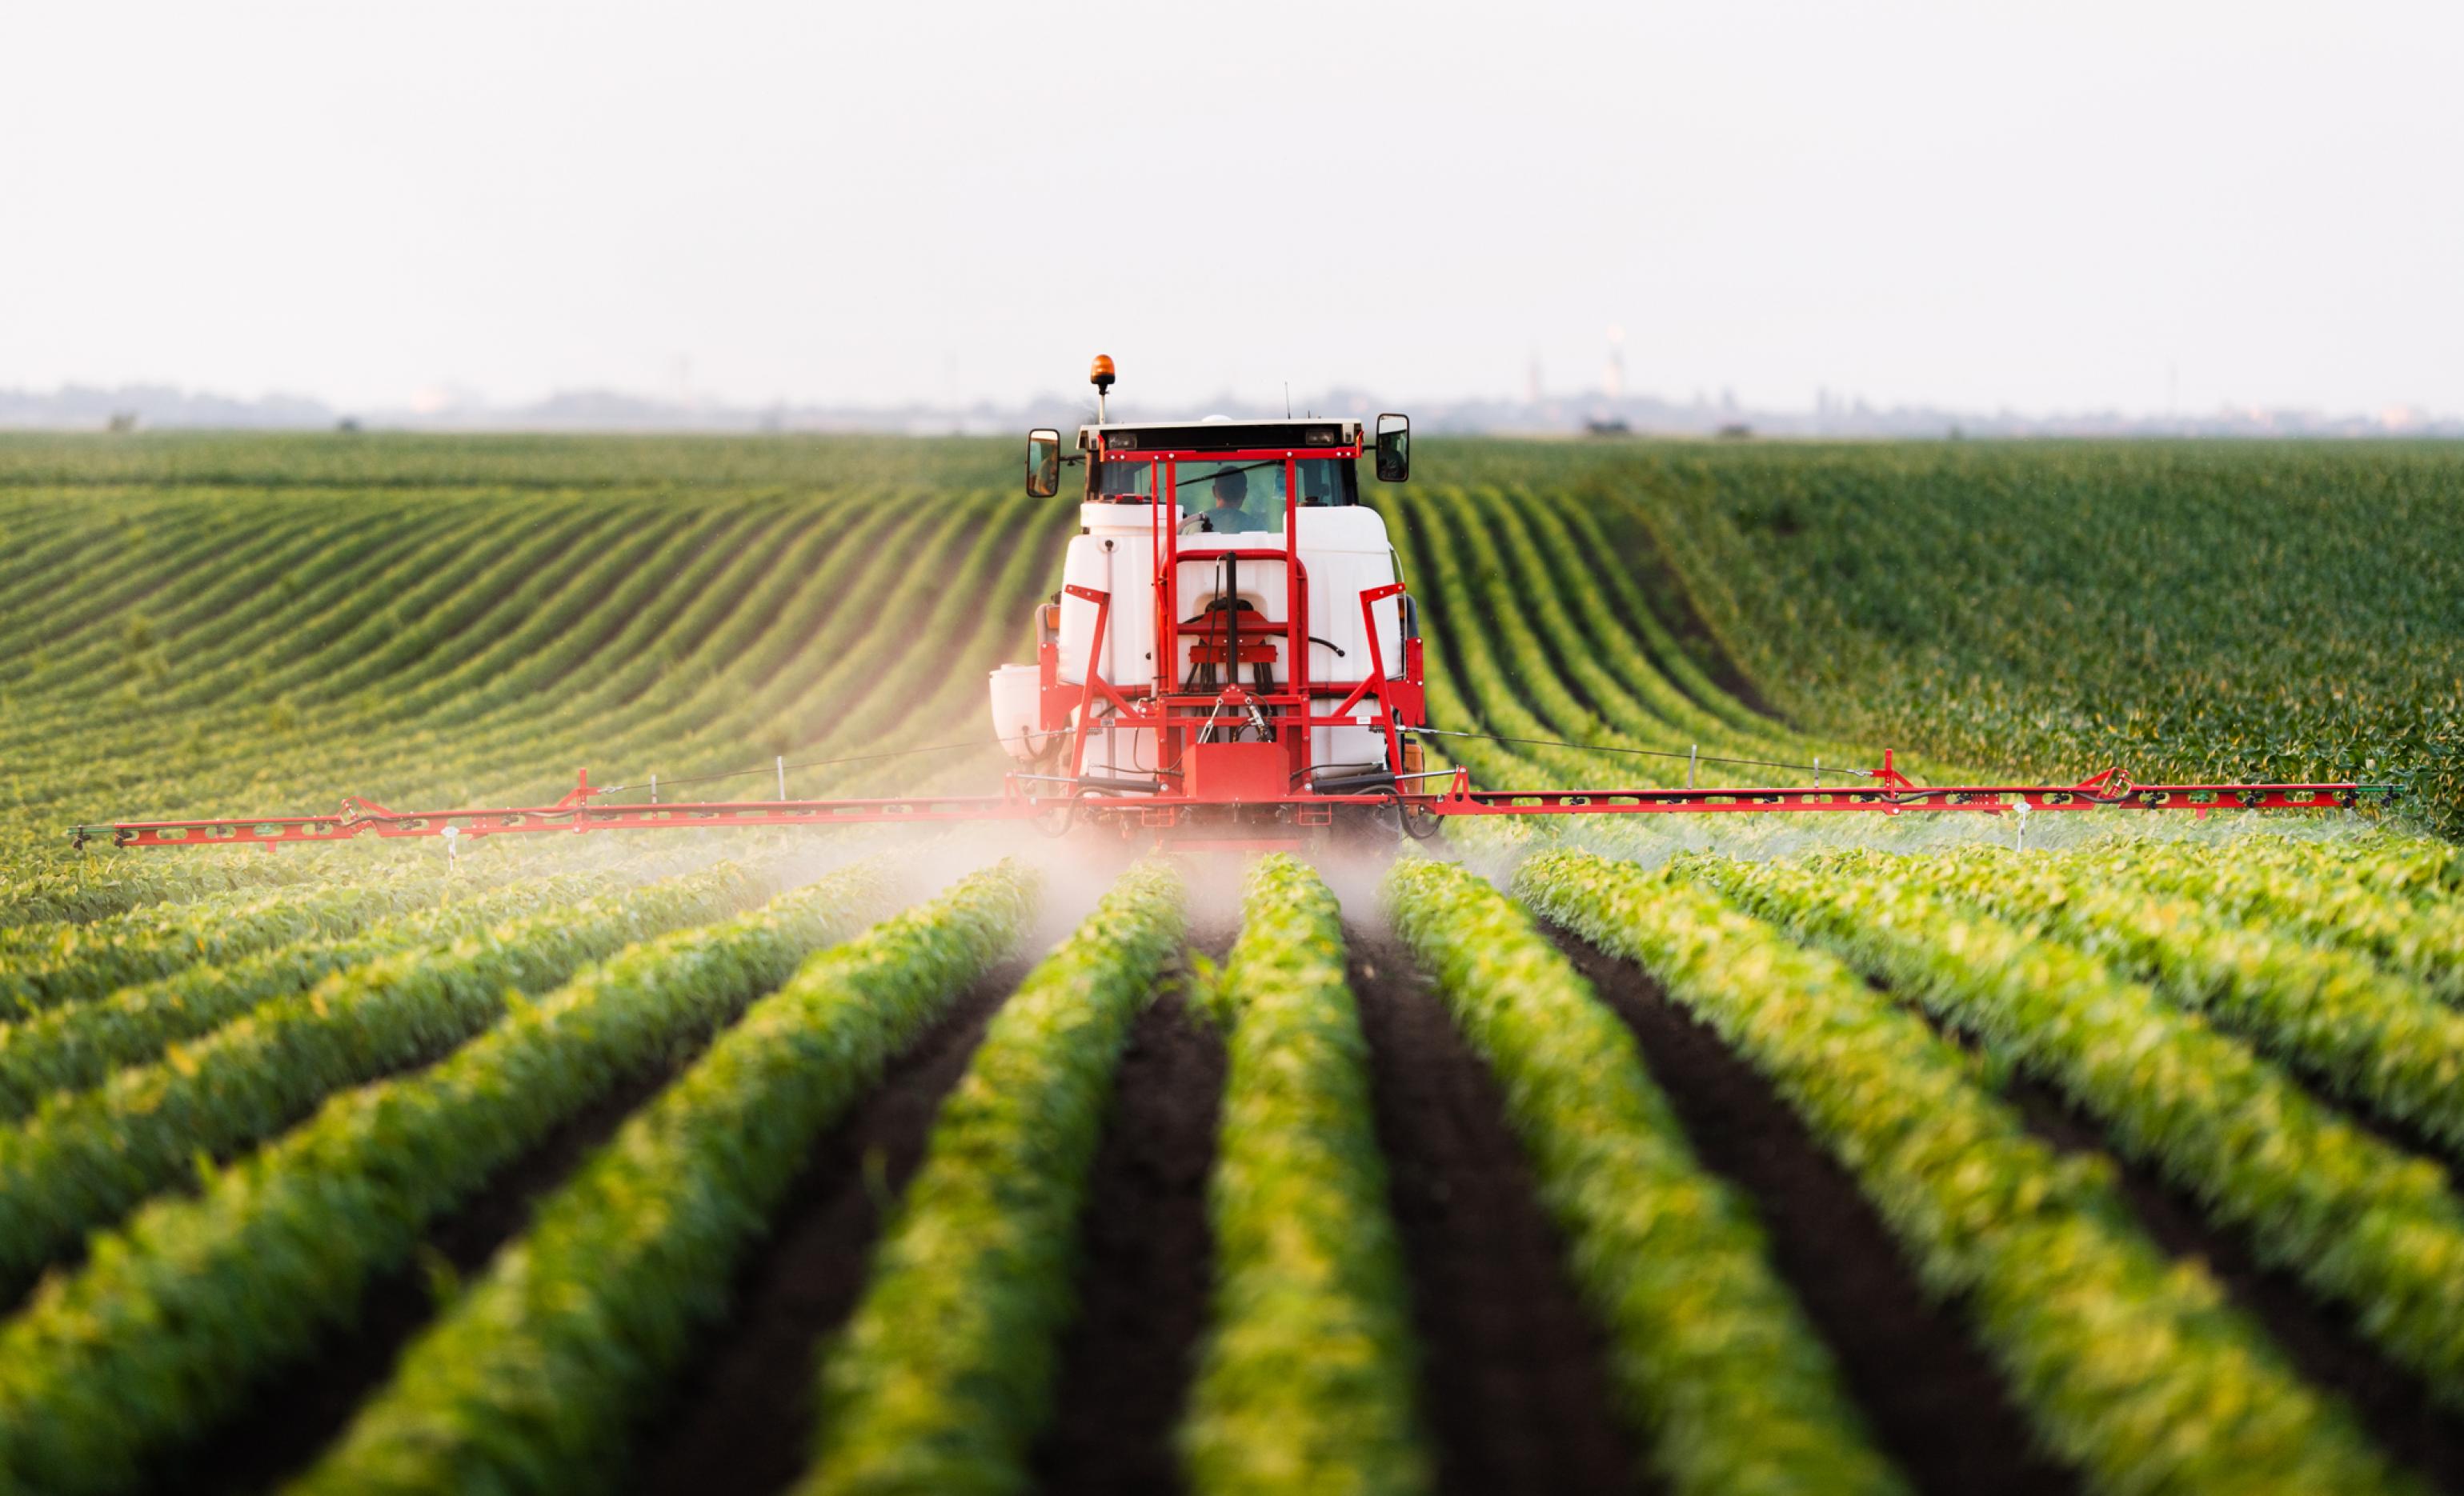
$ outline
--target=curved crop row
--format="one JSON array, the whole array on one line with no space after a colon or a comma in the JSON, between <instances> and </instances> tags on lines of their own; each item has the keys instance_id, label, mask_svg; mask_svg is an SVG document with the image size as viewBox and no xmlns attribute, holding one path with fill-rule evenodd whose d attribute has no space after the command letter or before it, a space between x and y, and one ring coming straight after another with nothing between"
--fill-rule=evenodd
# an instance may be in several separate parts
<instances>
[{"instance_id":1,"label":"curved crop row","mask_svg":"<svg viewBox=\"0 0 2464 1496\"><path fill-rule=\"evenodd\" d=\"M342 939L309 939L226 965L200 965L77 1007L51 1009L12 1024L0 1024L0 1123L20 1118L49 1094L95 1087L118 1070L155 1058L173 1043L209 1032L272 998L305 990L326 976L403 950L445 945L517 916L578 903L603 887L597 876L572 874L459 896L434 909L402 916Z\"/></svg>"},{"instance_id":2,"label":"curved crop row","mask_svg":"<svg viewBox=\"0 0 2464 1496\"><path fill-rule=\"evenodd\" d=\"M118 631L91 627L44 650L40 665L18 683L18 688L39 693L57 681L141 683L149 685L167 677L175 660L185 663L175 647L190 631L231 610L291 589L301 566L332 549L347 547L381 527L388 517L372 507L336 517L276 520L238 546L211 548L190 571L203 584L184 590L158 609L127 611ZM11 721L9 738L24 739L31 725Z\"/></svg>"},{"instance_id":3,"label":"curved crop row","mask_svg":"<svg viewBox=\"0 0 2464 1496\"><path fill-rule=\"evenodd\" d=\"M206 1181L200 1195L161 1199L98 1240L79 1269L48 1282L24 1312L0 1327L0 1485L65 1494L122 1489L179 1442L197 1437L241 1404L254 1385L353 1320L366 1284L411 1259L425 1228L572 1115L784 980L809 950L847 932L877 895L875 875L859 867L780 898L764 909L644 943L530 1004L435 1065L335 1096L308 1121Z\"/></svg>"},{"instance_id":4,"label":"curved crop row","mask_svg":"<svg viewBox=\"0 0 2464 1496\"><path fill-rule=\"evenodd\" d=\"M2317 844L2248 837L2223 849L2160 844L2133 847L2127 873L2134 883L2193 899L2215 911L2286 929L2307 938L2363 950L2391 970L2421 983L2450 1003L2464 1003L2464 900L2455 895L2456 848L2417 838L2370 836L2349 850Z\"/></svg>"},{"instance_id":5,"label":"curved crop row","mask_svg":"<svg viewBox=\"0 0 2464 1496\"><path fill-rule=\"evenodd\" d=\"M1289 1492L1411 1493L1430 1487L1430 1463L1415 1420L1415 1350L1400 1256L1371 1115L1365 1043L1345 976L1342 924L1334 898L1312 871L1285 855L1264 856L1247 877L1242 931L1223 975L1218 1001L1229 1023L1227 1076L1209 1203L1216 1254L1212 1327L1201 1355L1181 1438L1189 1486L1200 1496Z\"/></svg>"},{"instance_id":6,"label":"curved crop row","mask_svg":"<svg viewBox=\"0 0 2464 1496\"><path fill-rule=\"evenodd\" d=\"M2204 901L2129 887L2136 855L2107 851L2071 853L2052 861L2022 858L1987 847L1925 864L1921 875L1934 886L2007 919L2035 922L2090 954L2105 958L2258 1045L2280 1062L2320 1079L2334 1093L2385 1117L2410 1125L2452 1149L2464 1149L2464 1015L2353 951L2309 945L2255 924L2219 917ZM1861 858L1840 865L1860 870L1879 865Z\"/></svg>"},{"instance_id":7,"label":"curved crop row","mask_svg":"<svg viewBox=\"0 0 2464 1496\"><path fill-rule=\"evenodd\" d=\"M84 925L0 934L0 1018L15 1018L102 996L125 985L164 976L188 965L224 961L297 941L348 934L370 921L435 902L447 885L442 874L410 877L210 898L193 903L140 909Z\"/></svg>"},{"instance_id":8,"label":"curved crop row","mask_svg":"<svg viewBox=\"0 0 2464 1496\"><path fill-rule=\"evenodd\" d=\"M30 848L22 860L31 870L0 875L0 928L32 934L40 925L82 925L153 904L174 904L212 894L325 883L333 877L334 866L308 851L299 856L227 857L212 854L170 858L122 858L90 870L74 851L55 851L49 858Z\"/></svg>"},{"instance_id":9,"label":"curved crop row","mask_svg":"<svg viewBox=\"0 0 2464 1496\"><path fill-rule=\"evenodd\" d=\"M642 704L605 703L603 714L613 713L614 733L587 723L564 729L586 737L588 757L601 766L628 755L627 742L667 744L654 764L673 773L743 764L748 737L759 743L772 734L761 724L763 700L778 705L778 686L749 689L736 660L715 656L709 670L679 670L676 684L720 708L698 726L647 722ZM455 765L490 766L527 776L527 764L571 759L568 749L542 755L532 710L509 717L507 733L491 731L431 741L422 735L384 747L377 760L408 762L420 757L423 778L440 775ZM888 636L869 640L850 630L847 643L869 642L870 649L829 646L782 618L758 620L776 642L759 656L792 690L792 679L836 665L879 671L881 652L904 653L912 636ZM332 770L307 746L298 753L259 766L259 774ZM951 538L985 554L1001 527L990 525L948 531ZM929 579L930 568L892 572L871 567L856 573L912 584ZM481 788L468 781L443 787L451 798ZM205 793L209 780L181 785L183 795ZM837 619L860 619L864 613L841 606L832 613ZM382 774L385 770L373 762L360 772ZM779 748L793 746L793 733L781 735ZM559 792L541 784L524 793ZM909 521L920 523L921 510L911 511ZM714 679L723 671L730 683ZM709 761L723 753L718 767Z\"/></svg>"},{"instance_id":10,"label":"curved crop row","mask_svg":"<svg viewBox=\"0 0 2464 1496\"><path fill-rule=\"evenodd\" d=\"M389 1384L361 1409L340 1442L291 1489L304 1493L601 1490L621 1476L631 1424L673 1375L695 1336L724 1306L733 1268L774 1210L813 1140L974 981L1018 942L1034 905L1035 878L1007 864L973 875L944 896L809 959L781 988L755 1004L711 1049L540 1206L533 1224L406 1354Z\"/></svg>"},{"instance_id":11,"label":"curved crop row","mask_svg":"<svg viewBox=\"0 0 2464 1496\"><path fill-rule=\"evenodd\" d=\"M351 769L352 780L363 792L380 793L378 786L390 786L394 766L418 763L425 774L435 774L460 765L493 765L500 774L508 770L528 777L529 760L539 751L540 740L564 720L564 709L581 704L581 694L561 692L551 700L544 715L536 700L512 709L504 728L483 732L465 730L448 743L435 740L426 732L380 734ZM663 663L674 666L676 687L740 693L744 690L743 648L748 637L740 633L715 639L714 648ZM298 753L259 765L258 772L279 774L310 765L324 766L318 752L325 739L303 732L306 742ZM597 703L597 715L622 711L626 726L641 727L649 705L620 693L615 699ZM756 623L768 623L771 615L761 610L769 594L759 591L742 600ZM212 792L208 783L181 786L183 796L203 796ZM592 753L615 750L612 743L593 743ZM580 731L600 731L597 720L581 725ZM781 617L781 631L794 629L795 619Z\"/></svg>"},{"instance_id":12,"label":"curved crop row","mask_svg":"<svg viewBox=\"0 0 2464 1496\"><path fill-rule=\"evenodd\" d=\"M249 630L231 626L234 615L281 616L308 589L303 578L323 571L338 557L352 559L382 553L423 521L432 527L435 518L337 495L330 506L341 512L299 524L297 514L271 513L263 524L264 546L216 553L202 572L206 585L184 591L165 607L142 614L155 653L151 655L132 629L93 629L51 651L42 670L25 683L30 691L63 685L60 697L73 698L106 680L143 680L149 705L171 682L192 679L204 656L221 649L224 638ZM12 724L12 738L36 724ZM98 705L89 695L83 705L90 711ZM137 705L115 692L123 707Z\"/></svg>"},{"instance_id":13,"label":"curved crop row","mask_svg":"<svg viewBox=\"0 0 2464 1496\"><path fill-rule=\"evenodd\" d=\"M540 991L645 937L726 915L761 897L763 884L739 867L727 866L516 921L440 951L407 951L332 976L306 992L275 999L192 1044L173 1046L159 1061L121 1072L98 1089L52 1098L0 1136L0 1289L18 1284L78 1239L188 1171L199 1156L212 1157L272 1134L330 1093L437 1053L501 1018L513 994Z\"/></svg>"},{"instance_id":14,"label":"curved crop row","mask_svg":"<svg viewBox=\"0 0 2464 1496\"><path fill-rule=\"evenodd\" d=\"M297 606L333 574L397 553L424 521L436 524L436 512L412 512L404 508L331 494L327 504L346 510L337 523L300 523L298 512L270 507L257 529L279 547L253 570L227 570L227 557L214 557L211 581L148 620L166 657L176 653L186 676L200 660L222 658L243 639L262 632L271 619L293 616ZM128 630L91 628L77 640L64 640L22 684L28 695L47 695L66 708L74 692L52 692L52 688L128 654ZM230 495L200 495L200 503L230 503Z\"/></svg>"},{"instance_id":15,"label":"curved crop row","mask_svg":"<svg viewBox=\"0 0 2464 1496\"><path fill-rule=\"evenodd\" d=\"M1674 694L1662 710L1669 720L1708 736L1723 727L1748 741L1762 741L1775 724L1722 689L1670 632L1633 577L1635 570L1623 553L1600 530L1591 509L1593 497L1551 488L1522 485L1515 491L1525 502L1523 512L1540 543L1565 560L1567 591L1601 643L1608 665L1648 700L1661 701L1662 688Z\"/></svg>"},{"instance_id":16,"label":"curved crop row","mask_svg":"<svg viewBox=\"0 0 2464 1496\"><path fill-rule=\"evenodd\" d=\"M1004 1004L935 1119L925 1158L875 1255L864 1297L823 1360L816 1462L797 1488L804 1494L930 1491L946 1496L1020 1491L1032 1485L1025 1459L1049 1412L1060 1335L1073 1310L1070 1276L1088 1183L1123 1046L1182 933L1180 879L1168 863L1134 867Z\"/></svg>"},{"instance_id":17,"label":"curved crop row","mask_svg":"<svg viewBox=\"0 0 2464 1496\"><path fill-rule=\"evenodd\" d=\"M1526 492L1509 496L1485 487L1473 490L1466 520L1477 519L1485 534L1501 544L1542 638L1551 641L1554 663L1579 685L1585 699L1619 726L1662 748L1699 744L1715 756L1769 755L1784 742L1768 721L1746 732L1709 713L1661 674L1632 632L1613 624L1603 633L1597 626L1606 602L1590 575L1593 558L1563 543L1553 556L1542 553L1532 532L1551 515Z\"/></svg>"},{"instance_id":18,"label":"curved crop row","mask_svg":"<svg viewBox=\"0 0 2464 1496\"><path fill-rule=\"evenodd\" d=\"M444 663L444 645L500 603L520 600L534 590L511 581L527 572L544 575L565 549L618 522L616 515L574 507L546 512L538 528L473 569L441 569L345 635L254 682L249 695L268 705L279 702L294 709L363 691L381 689L397 672ZM104 730L95 735L66 733L55 744L85 768L78 773L50 775L43 798L53 800L122 784L162 753L159 738L144 756L123 750ZM225 707L198 711L194 730L208 742L239 747L262 736L265 726ZM256 765L251 777L262 777L265 766Z\"/></svg>"},{"instance_id":19,"label":"curved crop row","mask_svg":"<svg viewBox=\"0 0 2464 1496\"><path fill-rule=\"evenodd\" d=\"M41 705L19 716L0 741L23 743L25 751L53 751L74 736L77 761L95 769L109 768L116 759L162 754L169 723L181 723L178 744L265 747L267 719L257 713L286 699L275 675L282 661L319 654L331 643L327 634L337 617L364 618L403 590L403 578L426 575L469 546L470 536L489 527L492 506L474 502L457 516L451 509L410 527L399 544L384 546L273 604L261 596L235 618L209 621L201 638L165 637L147 651L131 653L128 639L101 645L120 683L106 694L65 684L37 698Z\"/></svg>"},{"instance_id":20,"label":"curved crop row","mask_svg":"<svg viewBox=\"0 0 2464 1496\"><path fill-rule=\"evenodd\" d=\"M1612 1372L1652 1463L1673 1492L1898 1492L1903 1485L1870 1442L1828 1352L1771 1268L1750 1207L1703 1169L1628 1031L1517 906L1477 877L1447 864L1410 858L1397 863L1384 887L1397 928L1436 981L1456 1023L1500 1081L1509 1118L1539 1181L1541 1199L1566 1238L1569 1263L1589 1306L1610 1332Z\"/></svg>"},{"instance_id":21,"label":"curved crop row","mask_svg":"<svg viewBox=\"0 0 2464 1496\"><path fill-rule=\"evenodd\" d=\"M1467 716L1462 721L1441 720L1436 725L1531 740L1515 748L1515 756L1525 758L1562 784L1590 782L1597 777L1603 760L1576 747L1543 746L1580 733L1588 714L1545 670L1527 678L1510 673L1490 638L1500 633L1509 653L1517 640L1529 643L1517 614L1490 613L1485 603L1504 599L1483 599L1462 562L1446 526L1397 525L1397 544L1415 557L1412 572L1429 591L1427 597L1439 618L1459 620L1438 633L1437 645L1452 667ZM1536 690L1539 711L1524 705L1526 698ZM1482 618L1483 626L1465 628L1460 620ZM1450 749L1469 746L1449 740Z\"/></svg>"},{"instance_id":22,"label":"curved crop row","mask_svg":"<svg viewBox=\"0 0 2464 1496\"><path fill-rule=\"evenodd\" d=\"M395 528L318 558L313 580L287 588L274 606L262 596L245 599L237 616L216 616L187 629L172 624L158 642L167 656L177 649L179 670L138 696L101 691L101 682L75 673L76 660L47 661L43 673L26 683L46 705L11 724L1 742L46 740L67 722L98 726L128 723L168 708L205 704L219 694L261 680L275 661L267 652L281 649L291 658L317 651L328 639L331 619L340 613L375 611L401 592L401 578L424 575L501 517L484 498L466 498L414 510L372 504L395 520ZM125 658L128 637L124 627L119 639L99 636L77 653L85 660Z\"/></svg>"},{"instance_id":23,"label":"curved crop row","mask_svg":"<svg viewBox=\"0 0 2464 1496\"><path fill-rule=\"evenodd\" d=\"M1803 936L1826 943L2028 1073L2043 1076L2108 1127L2122 1150L2151 1162L2222 1222L2249 1230L2260 1257L2357 1312L2357 1329L2452 1404L2464 1399L2464 1212L2438 1164L2393 1147L2322 1105L2277 1067L2087 954L1966 909L1915 870L1867 869L1860 878L1776 862L1749 865L1704 859L1693 870Z\"/></svg>"},{"instance_id":24,"label":"curved crop row","mask_svg":"<svg viewBox=\"0 0 2464 1496\"><path fill-rule=\"evenodd\" d=\"M775 631L779 646L770 657L786 668L774 675L775 687L756 693L745 688L736 659L709 653L703 665L628 658L617 648L620 640L643 638L616 620L619 610L602 606L557 637L539 640L546 652L559 655L553 662L530 659L538 650L502 655L501 667L551 673L568 665L575 674L557 678L558 686L577 685L578 690L550 692L542 713L533 693L496 691L491 703L478 705L459 690L403 720L416 726L414 731L366 730L366 725L387 720L362 710L360 695L320 705L303 700L296 708L297 722L281 729L296 746L247 754L252 789L244 788L233 769L193 756L175 728L171 754L87 755L93 768L33 781L42 801L70 795L82 805L156 812L169 808L224 811L236 799L289 810L322 800L322 792L283 789L284 784L312 775L322 785L352 788L399 804L415 804L429 797L417 789L389 781L385 764L414 766L423 780L436 784L440 798L495 797L519 787L523 797L556 791L533 778L523 765L570 761L579 753L600 768L600 779L611 778L607 766L636 770L625 777L641 778L640 769L654 767L672 776L699 770L736 767L756 756L746 752L747 741L798 751L821 735L837 735L850 719L844 702L830 700L831 693L884 678L883 664L892 662L919 687L948 681L948 673L922 657L937 653L937 640L913 634L869 637L850 632L847 647L822 648L790 619L776 617L757 619L764 633ZM1038 568L1040 548L1016 546L1011 514L1018 501L979 506L972 495L963 509L986 508L987 512L945 531L972 557L983 558L988 579L998 571L997 591L1023 599L1049 580ZM949 622L961 640L960 650L979 653L1003 642L986 632L984 610L951 609ZM242 742L247 725L233 721L226 700L218 698L213 710L195 713L198 730L209 730L214 742ZM366 770L337 767L325 754L338 731L366 737L370 749L359 756ZM867 502L849 504L849 515L893 517L917 524L928 511L919 505ZM877 715L867 720L867 733L913 740L920 732L948 737L947 726L917 723L885 735ZM537 788L499 785L492 791L477 772L493 767L501 774L509 768ZM948 603L951 590L943 587L940 598L917 595L918 603L929 609ZM479 576L460 575L456 593L485 584L486 566ZM835 543L814 553L837 560L853 548ZM419 677L410 672L386 683L388 697ZM842 617L857 616L840 598L822 594ZM728 610L696 604L694 611L707 619L723 616ZM434 614L434 605L452 595L438 593L426 603L407 602ZM544 747L542 734L554 740L573 736L574 748ZM1003 613L1000 633L1019 633L1018 620ZM767 710L751 710L755 693L769 699ZM432 571L416 591L432 591L428 584L443 574ZM961 711L980 706L970 698L956 708ZM943 520L953 516L946 503L936 511ZM640 698L664 696L671 706ZM247 694L258 694L260 686L242 683ZM661 525L662 533L673 534L678 525ZM840 533L825 537L844 543L852 537ZM240 755L231 754L223 761L235 767ZM852 575L881 574L872 567ZM431 717L452 729L429 725ZM909 571L893 574L912 581ZM166 803L164 790L177 797ZM500 667L490 665L491 680Z\"/></svg>"},{"instance_id":25,"label":"curved crop row","mask_svg":"<svg viewBox=\"0 0 2464 1496\"><path fill-rule=\"evenodd\" d=\"M157 517L155 522L125 525L111 553L114 564L98 569L99 585L69 590L65 596L55 590L0 618L0 629L24 651L41 650L144 601L169 585L185 564L228 546L229 537L253 533L244 517L211 505L187 505ZM22 668L14 658L0 664L7 680Z\"/></svg>"},{"instance_id":26,"label":"curved crop row","mask_svg":"<svg viewBox=\"0 0 2464 1496\"><path fill-rule=\"evenodd\" d=\"M2019 1405L2048 1444L2105 1492L2375 1493L2414 1488L2366 1441L2343 1411L2310 1391L2197 1264L2171 1262L2135 1226L2100 1160L2063 1160L2031 1135L2010 1106L1981 1088L1958 1048L1870 990L1834 959L1800 946L1675 872L1651 873L1580 853L1551 852L1524 863L1515 886L1541 912L1609 952L1639 962L1763 1073L1875 1205L1934 1295L1959 1299Z\"/></svg>"}]
</instances>

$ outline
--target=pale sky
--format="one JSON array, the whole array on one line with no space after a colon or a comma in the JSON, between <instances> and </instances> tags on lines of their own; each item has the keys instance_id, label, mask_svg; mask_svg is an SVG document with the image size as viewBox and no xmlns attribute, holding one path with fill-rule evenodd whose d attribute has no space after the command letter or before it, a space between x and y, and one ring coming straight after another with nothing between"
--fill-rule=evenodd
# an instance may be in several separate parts
<instances>
[{"instance_id":1,"label":"pale sky","mask_svg":"<svg viewBox=\"0 0 2464 1496\"><path fill-rule=\"evenodd\" d=\"M1597 387L1607 327L1625 329L1628 389L1681 398L1731 387L1749 406L1805 407L1817 388L1966 409L2205 411L2224 402L2374 413L2398 403L2464 413L2464 15L2453 3L1433 5L1049 6L22 4L0 11L0 388L155 380L244 396L287 391L351 407L399 406L443 384L512 402L572 387L861 404L1081 392L1088 357L1109 351L1141 407L1355 385L1397 399L1521 395L1534 357L1551 393Z\"/></svg>"}]
</instances>

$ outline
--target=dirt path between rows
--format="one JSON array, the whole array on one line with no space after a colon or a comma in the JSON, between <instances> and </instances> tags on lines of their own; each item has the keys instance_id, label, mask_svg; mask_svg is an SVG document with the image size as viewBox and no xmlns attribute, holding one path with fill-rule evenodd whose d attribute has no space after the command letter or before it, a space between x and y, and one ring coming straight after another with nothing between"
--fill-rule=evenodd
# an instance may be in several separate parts
<instances>
[{"instance_id":1,"label":"dirt path between rows","mask_svg":"<svg viewBox=\"0 0 2464 1496\"><path fill-rule=\"evenodd\" d=\"M809 1463L820 1344L845 1322L861 1294L883 1219L919 1164L938 1104L962 1075L992 1016L1029 968L1023 960L1006 963L970 988L814 1148L773 1222L771 1234L737 1276L731 1319L689 1365L670 1404L655 1416L633 1467L637 1491L695 1496L777 1492L789 1486Z\"/></svg>"},{"instance_id":2,"label":"dirt path between rows","mask_svg":"<svg viewBox=\"0 0 2464 1496\"><path fill-rule=\"evenodd\" d=\"M1879 1216L1771 1086L1712 1031L1679 1008L1644 971L1552 927L1551 935L1636 1034L1652 1074L1670 1098L1703 1164L1749 1195L1771 1239L1773 1264L1833 1352L1878 1441L1923 1491L2047 1496L2079 1490L2076 1473L2035 1448L2026 1421L2008 1398L2000 1374L1969 1335L1955 1306L1936 1306L1925 1297Z\"/></svg>"},{"instance_id":3,"label":"dirt path between rows","mask_svg":"<svg viewBox=\"0 0 2464 1496\"><path fill-rule=\"evenodd\" d=\"M1439 1489L1449 1494L1634 1490L1641 1468L1639 1449L1618 1417L1603 1335L1580 1301L1565 1265L1565 1247L1539 1203L1534 1180L1506 1119L1502 1095L1485 1066L1461 1036L1399 941L1352 926L1350 977L1371 1050L1376 1135L1389 1172L1389 1196L1411 1281L1414 1323L1420 1341L1422 1418L1437 1456Z\"/></svg>"},{"instance_id":4,"label":"dirt path between rows","mask_svg":"<svg viewBox=\"0 0 2464 1496\"><path fill-rule=\"evenodd\" d=\"M1031 1462L1040 1488L1058 1496L1167 1496L1182 1487L1172 1439L1184 1410L1199 1346L1209 1317L1213 1247L1206 1203L1225 1068L1225 1049L1216 1030L1169 990L1147 1008L1131 1032L1082 1216L1076 1318L1063 1339L1055 1412Z\"/></svg>"}]
</instances>

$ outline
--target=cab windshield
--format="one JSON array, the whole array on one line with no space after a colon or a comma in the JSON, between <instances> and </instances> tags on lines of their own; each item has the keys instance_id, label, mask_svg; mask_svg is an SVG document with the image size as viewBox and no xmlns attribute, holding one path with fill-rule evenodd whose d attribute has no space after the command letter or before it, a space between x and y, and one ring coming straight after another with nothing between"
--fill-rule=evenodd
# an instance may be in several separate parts
<instances>
[{"instance_id":1,"label":"cab windshield","mask_svg":"<svg viewBox=\"0 0 2464 1496\"><path fill-rule=\"evenodd\" d=\"M1266 528L1279 528L1284 502L1285 463L1279 459L1178 460L1176 476L1179 505L1191 514L1218 506L1217 488L1240 489L1243 510L1273 520ZM1356 467L1350 458L1300 458L1295 465L1302 507L1340 507L1357 503ZM1155 496L1155 462L1109 460L1097 464L1095 499L1121 502L1151 502Z\"/></svg>"}]
</instances>

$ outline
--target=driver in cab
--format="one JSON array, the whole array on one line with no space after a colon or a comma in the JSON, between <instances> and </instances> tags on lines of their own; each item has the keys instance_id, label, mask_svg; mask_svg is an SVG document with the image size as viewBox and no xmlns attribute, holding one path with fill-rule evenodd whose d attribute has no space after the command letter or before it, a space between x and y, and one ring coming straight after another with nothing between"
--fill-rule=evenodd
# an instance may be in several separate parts
<instances>
[{"instance_id":1,"label":"driver in cab","mask_svg":"<svg viewBox=\"0 0 2464 1496\"><path fill-rule=\"evenodd\" d=\"M1216 474L1211 485L1213 504L1182 526L1183 533L1204 531L1219 532L1252 532L1282 530L1281 515L1269 516L1248 510L1245 507L1248 486L1246 473L1238 469L1229 469Z\"/></svg>"}]
</instances>

